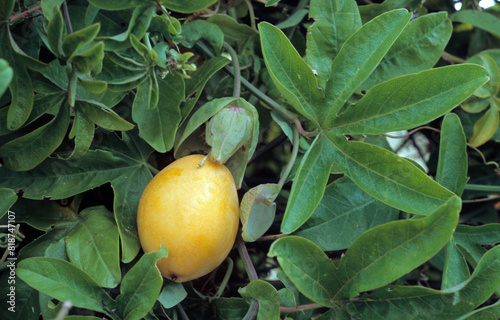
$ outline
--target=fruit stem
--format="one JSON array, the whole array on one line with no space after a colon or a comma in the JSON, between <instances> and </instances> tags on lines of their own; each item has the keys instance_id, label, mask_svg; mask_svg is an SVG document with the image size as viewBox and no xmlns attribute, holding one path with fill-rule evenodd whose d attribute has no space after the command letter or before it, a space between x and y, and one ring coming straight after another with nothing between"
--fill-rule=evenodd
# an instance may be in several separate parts
<instances>
[{"instance_id":1,"label":"fruit stem","mask_svg":"<svg viewBox=\"0 0 500 320\"><path fill-rule=\"evenodd\" d=\"M245 269L250 280L254 280L258 279L258 275L249 254L244 240L242 239L241 234L238 233L237 246L238 251L243 262Z\"/></svg>"},{"instance_id":2,"label":"fruit stem","mask_svg":"<svg viewBox=\"0 0 500 320\"><path fill-rule=\"evenodd\" d=\"M233 95L237 100L240 96L241 88L241 78L240 67L238 58L237 54L233 48L226 42L223 43L225 49L228 51L231 57L232 64L233 68L234 82Z\"/></svg>"},{"instance_id":3,"label":"fruit stem","mask_svg":"<svg viewBox=\"0 0 500 320\"><path fill-rule=\"evenodd\" d=\"M278 183L281 189L287 180L287 178L291 171L299 151L299 144L300 140L299 131L297 127L293 127L293 147L291 157L284 172L283 173Z\"/></svg>"}]
</instances>

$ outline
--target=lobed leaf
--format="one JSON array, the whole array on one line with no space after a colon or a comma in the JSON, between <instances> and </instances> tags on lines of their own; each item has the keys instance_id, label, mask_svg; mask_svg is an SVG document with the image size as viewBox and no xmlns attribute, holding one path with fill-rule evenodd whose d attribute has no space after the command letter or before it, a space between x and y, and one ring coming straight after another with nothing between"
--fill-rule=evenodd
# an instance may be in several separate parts
<instances>
[{"instance_id":1,"label":"lobed leaf","mask_svg":"<svg viewBox=\"0 0 500 320\"><path fill-rule=\"evenodd\" d=\"M168 249L162 246L159 251L152 252L144 254L138 262L127 272L122 281L120 288L120 294L116 300L117 313L123 320L142 319L152 308L155 303L160 291L163 281L163 279L156 265L156 261L162 258L166 258L168 254Z\"/></svg>"},{"instance_id":2,"label":"lobed leaf","mask_svg":"<svg viewBox=\"0 0 500 320\"><path fill-rule=\"evenodd\" d=\"M72 54L92 41L93 41L100 31L101 25L96 23L87 27L69 34L63 38L62 43L62 50L66 56L71 56Z\"/></svg>"},{"instance_id":3,"label":"lobed leaf","mask_svg":"<svg viewBox=\"0 0 500 320\"><path fill-rule=\"evenodd\" d=\"M469 280L465 283L445 291L440 291L422 287L402 286L389 286L375 291L358 299L343 304L354 317L369 313L372 319L398 319L409 318L454 320L470 312L489 298L496 290L500 284L500 279L497 275L500 270L500 247L495 247L485 255Z\"/></svg>"},{"instance_id":4,"label":"lobed leaf","mask_svg":"<svg viewBox=\"0 0 500 320\"><path fill-rule=\"evenodd\" d=\"M334 299L352 298L360 292L371 290L388 284L414 269L435 255L446 243L450 238L457 224L461 203L460 198L454 196L437 208L426 217L419 219L393 221L373 228L362 234L349 248L341 260L338 270L337 275L342 280L342 285L335 294Z\"/></svg>"},{"instance_id":5,"label":"lobed leaf","mask_svg":"<svg viewBox=\"0 0 500 320\"><path fill-rule=\"evenodd\" d=\"M437 183L410 162L383 148L362 142L348 142L342 137L338 137L327 131L327 136L333 143L335 149L334 156L334 163L364 191L376 199L392 207L411 213L426 215L440 207L451 198L454 194Z\"/></svg>"},{"instance_id":6,"label":"lobed leaf","mask_svg":"<svg viewBox=\"0 0 500 320\"><path fill-rule=\"evenodd\" d=\"M102 312L103 308L103 304L112 306L114 302L106 292L85 272L69 262L60 259L40 257L35 257L21 260L16 270L17 276L29 285L39 291L61 301L71 300L73 306L79 307L96 311Z\"/></svg>"},{"instance_id":7,"label":"lobed leaf","mask_svg":"<svg viewBox=\"0 0 500 320\"><path fill-rule=\"evenodd\" d=\"M357 3L353 0L336 1L332 0L312 0L310 4L309 13L309 18L314 19L314 23L308 28L306 50L306 60L310 67L317 72L317 76L320 87L325 88L326 82L330 76L330 67L345 41L362 26Z\"/></svg>"},{"instance_id":8,"label":"lobed leaf","mask_svg":"<svg viewBox=\"0 0 500 320\"><path fill-rule=\"evenodd\" d=\"M335 293L334 288L340 288L342 284L340 279L336 276L336 268L323 251L312 242L303 238L296 236L288 236L279 239L272 244L269 250L268 257L276 257L281 267L300 292L313 301L317 302L325 306L333 307L332 300Z\"/></svg>"},{"instance_id":9,"label":"lobed leaf","mask_svg":"<svg viewBox=\"0 0 500 320\"><path fill-rule=\"evenodd\" d=\"M88 119L97 125L105 129L119 131L126 131L130 130L134 128L133 124L127 121L122 118L111 109L103 105L96 103L90 103L86 101L77 101L75 108L80 110Z\"/></svg>"},{"instance_id":10,"label":"lobed leaf","mask_svg":"<svg viewBox=\"0 0 500 320\"><path fill-rule=\"evenodd\" d=\"M298 53L282 31L268 23L264 22L259 24L261 43L262 50L267 69L274 83L281 93L300 114L317 124L321 118L321 110L318 109L323 98L323 93L318 89L317 80L311 69Z\"/></svg>"},{"instance_id":11,"label":"lobed leaf","mask_svg":"<svg viewBox=\"0 0 500 320\"><path fill-rule=\"evenodd\" d=\"M348 248L356 238L366 231L376 226L398 219L399 211L384 204L376 200L364 192L353 182L346 176L335 181L326 187L324 195L309 219L297 230L295 234L310 240L319 246L323 251L340 250Z\"/></svg>"},{"instance_id":12,"label":"lobed leaf","mask_svg":"<svg viewBox=\"0 0 500 320\"><path fill-rule=\"evenodd\" d=\"M148 89L144 87L149 82L143 82L139 87L137 93L132 109L132 117L137 124L139 129L140 136L156 150L160 152L165 152L170 150L173 146L176 132L181 121L181 114L180 105L185 97L185 86L184 81L180 75L171 72L163 79L158 79L158 91L159 95L157 107L153 109L150 108L150 104L147 100L148 94L143 91Z\"/></svg>"},{"instance_id":13,"label":"lobed leaf","mask_svg":"<svg viewBox=\"0 0 500 320\"><path fill-rule=\"evenodd\" d=\"M49 122L42 126L19 138L12 140L5 144L0 149L0 155L4 160L5 166L11 170L18 171L25 171L30 170L38 165L57 149L63 140L69 125L70 118L69 115L69 105L62 104L57 115ZM62 102L61 98L57 103L59 106Z\"/></svg>"},{"instance_id":14,"label":"lobed leaf","mask_svg":"<svg viewBox=\"0 0 500 320\"><path fill-rule=\"evenodd\" d=\"M327 123L327 127L340 131L346 134L362 134L375 135L393 131L409 129L429 122L451 110L468 97L489 79L483 67L470 64L462 64L423 71L419 73L400 77L384 82L370 89L364 97L353 106L348 107L344 113Z\"/></svg>"},{"instance_id":15,"label":"lobed leaf","mask_svg":"<svg viewBox=\"0 0 500 320\"><path fill-rule=\"evenodd\" d=\"M369 76L379 63L410 20L411 14L405 10L401 9L387 12L375 18L364 25L345 42L340 51L333 61L330 70L330 76L325 89L325 95L329 109L324 112L322 128L328 128L330 124L346 101L365 79Z\"/></svg>"},{"instance_id":16,"label":"lobed leaf","mask_svg":"<svg viewBox=\"0 0 500 320\"><path fill-rule=\"evenodd\" d=\"M438 61L452 34L452 25L445 12L440 12L436 13L431 13L410 21L401 34L391 47L380 63L367 80L360 87L366 89L384 81L403 75L419 72L433 67Z\"/></svg>"},{"instance_id":17,"label":"lobed leaf","mask_svg":"<svg viewBox=\"0 0 500 320\"><path fill-rule=\"evenodd\" d=\"M298 229L311 215L316 208L323 196L329 176L331 166L333 162L333 156L334 148L329 140L322 133L316 137L301 162L294 180L289 198L281 226L282 233L291 233Z\"/></svg>"},{"instance_id":18,"label":"lobed leaf","mask_svg":"<svg viewBox=\"0 0 500 320\"><path fill-rule=\"evenodd\" d=\"M465 135L459 118L456 114L450 113L445 116L441 128L441 133L438 164L436 175L436 181L459 196L461 196L468 180L467 173L468 167L467 150L467 144Z\"/></svg>"},{"instance_id":19,"label":"lobed leaf","mask_svg":"<svg viewBox=\"0 0 500 320\"><path fill-rule=\"evenodd\" d=\"M120 262L119 255L119 238L118 229L113 220L113 214L103 206L85 208L79 214L81 221L67 238L65 239L68 258L72 263L86 272L102 287L111 288L116 287L121 280Z\"/></svg>"}]
</instances>

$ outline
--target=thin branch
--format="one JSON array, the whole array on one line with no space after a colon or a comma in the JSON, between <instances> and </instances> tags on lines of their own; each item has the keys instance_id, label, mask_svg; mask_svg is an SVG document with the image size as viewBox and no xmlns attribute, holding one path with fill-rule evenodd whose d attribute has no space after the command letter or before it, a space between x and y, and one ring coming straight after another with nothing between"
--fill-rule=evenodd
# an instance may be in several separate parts
<instances>
[{"instance_id":1,"label":"thin branch","mask_svg":"<svg viewBox=\"0 0 500 320\"><path fill-rule=\"evenodd\" d=\"M445 51L441 54L441 58L446 61L450 63L464 63L465 61L465 60L459 57L457 57L448 53Z\"/></svg>"},{"instance_id":2,"label":"thin branch","mask_svg":"<svg viewBox=\"0 0 500 320\"><path fill-rule=\"evenodd\" d=\"M251 0L246 0L246 3L248 8L251 25L252 29L256 30L257 32L256 19L252 3L251 4Z\"/></svg>"},{"instance_id":3,"label":"thin branch","mask_svg":"<svg viewBox=\"0 0 500 320\"><path fill-rule=\"evenodd\" d=\"M25 18L31 14L32 13L41 10L41 5L37 5L37 6L20 13L9 18L9 22L12 22L16 20Z\"/></svg>"},{"instance_id":4,"label":"thin branch","mask_svg":"<svg viewBox=\"0 0 500 320\"><path fill-rule=\"evenodd\" d=\"M288 307L280 306L280 311L284 313L290 313L304 311L320 308L324 307L321 304L317 303L310 303L312 304L301 305L294 307Z\"/></svg>"},{"instance_id":5,"label":"thin branch","mask_svg":"<svg viewBox=\"0 0 500 320\"><path fill-rule=\"evenodd\" d=\"M431 130L437 132L441 132L440 130L429 126L421 126L423 127L419 127L410 131L406 134L398 136L394 136L387 134L382 134L385 136L389 138L397 139L404 138L410 136L416 132L426 129Z\"/></svg>"},{"instance_id":6,"label":"thin branch","mask_svg":"<svg viewBox=\"0 0 500 320\"><path fill-rule=\"evenodd\" d=\"M62 12L65 23L67 28L68 34L74 33L73 32L73 30L69 15L67 4L67 3L65 0L62 4Z\"/></svg>"},{"instance_id":7,"label":"thin branch","mask_svg":"<svg viewBox=\"0 0 500 320\"><path fill-rule=\"evenodd\" d=\"M237 245L238 251L245 267L245 269L250 280L254 280L258 279L258 275L249 254L244 240L242 239L241 234L238 234L237 241Z\"/></svg>"},{"instance_id":8,"label":"thin branch","mask_svg":"<svg viewBox=\"0 0 500 320\"><path fill-rule=\"evenodd\" d=\"M274 234L276 235L271 235L263 236L257 239L256 241L272 241L289 235L287 234Z\"/></svg>"}]
</instances>

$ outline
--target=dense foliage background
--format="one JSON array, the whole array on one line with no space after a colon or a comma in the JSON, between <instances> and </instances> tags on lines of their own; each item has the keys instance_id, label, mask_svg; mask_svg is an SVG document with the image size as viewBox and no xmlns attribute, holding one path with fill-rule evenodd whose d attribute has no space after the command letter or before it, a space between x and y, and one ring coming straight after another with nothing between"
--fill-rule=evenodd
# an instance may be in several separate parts
<instances>
[{"instance_id":1,"label":"dense foliage background","mask_svg":"<svg viewBox=\"0 0 500 320\"><path fill-rule=\"evenodd\" d=\"M493 1L487 10L484 2L389 0L382 2L343 0L280 1L220 0L42 1L0 0L0 216L2 253L1 268L1 319L311 319L500 319L500 218L500 147L500 5ZM154 263L169 254L167 249L144 255L137 237L136 210L142 192L151 177L175 159L191 153L202 153L229 166L239 188L241 228L234 250L216 271L183 285L161 277Z\"/></svg>"}]
</instances>

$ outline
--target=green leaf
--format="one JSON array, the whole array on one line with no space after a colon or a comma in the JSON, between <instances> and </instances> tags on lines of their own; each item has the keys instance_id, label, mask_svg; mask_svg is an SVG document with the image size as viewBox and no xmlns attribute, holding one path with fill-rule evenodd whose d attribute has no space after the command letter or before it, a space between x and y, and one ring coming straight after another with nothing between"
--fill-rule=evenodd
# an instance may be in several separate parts
<instances>
[{"instance_id":1,"label":"green leaf","mask_svg":"<svg viewBox=\"0 0 500 320\"><path fill-rule=\"evenodd\" d=\"M241 201L240 208L240 219L242 223L242 238L248 242L253 242L264 234L272 224L275 217L276 206L274 200L278 195L281 190L280 186L277 184L262 184L253 188L246 192Z\"/></svg>"},{"instance_id":2,"label":"green leaf","mask_svg":"<svg viewBox=\"0 0 500 320\"><path fill-rule=\"evenodd\" d=\"M151 109L147 99L147 92L143 92L147 89L148 82L144 82L139 87L132 108L132 114L133 120L137 123L141 137L149 143L156 150L160 152L164 152L168 151L173 147L175 135L178 127L181 121L181 116L180 103L184 100L185 88L184 81L181 76L175 73L171 72L163 79L158 79L159 91L159 100L156 108Z\"/></svg>"},{"instance_id":3,"label":"green leaf","mask_svg":"<svg viewBox=\"0 0 500 320\"><path fill-rule=\"evenodd\" d=\"M0 218L1 218L6 214L7 214L9 210L12 206L17 200L17 195L14 191L14 190L6 188L0 188Z\"/></svg>"},{"instance_id":4,"label":"green leaf","mask_svg":"<svg viewBox=\"0 0 500 320\"><path fill-rule=\"evenodd\" d=\"M64 37L62 44L62 49L65 55L69 57L75 52L89 43L95 39L100 30L101 25L96 23L85 28L74 32Z\"/></svg>"},{"instance_id":5,"label":"green leaf","mask_svg":"<svg viewBox=\"0 0 500 320\"><path fill-rule=\"evenodd\" d=\"M499 29L500 23L498 17L490 12L466 9L453 13L450 18L454 21L470 24L485 31L489 32L495 36L500 37L500 33Z\"/></svg>"},{"instance_id":6,"label":"green leaf","mask_svg":"<svg viewBox=\"0 0 500 320\"><path fill-rule=\"evenodd\" d=\"M24 190L23 197L30 199L39 199L50 198L55 200L67 198L126 176L130 173L144 169L148 172L146 161L147 156L152 151L138 138L132 139L123 131L123 140L116 138L111 146L102 147L96 150L89 150L85 156L77 160L65 160L49 158L32 170L24 172L11 171L4 166L0 168L0 187L8 187L14 190ZM127 201L125 193L122 199L124 206L133 206ZM128 186L135 183L131 177ZM138 202L138 195L131 198ZM107 137L101 133L101 137L106 141ZM116 135L113 131L110 136ZM151 173L148 178L151 179Z\"/></svg>"},{"instance_id":7,"label":"green leaf","mask_svg":"<svg viewBox=\"0 0 500 320\"><path fill-rule=\"evenodd\" d=\"M90 120L97 125L101 127L109 130L122 131L126 131L130 130L134 128L133 124L127 121L122 118L111 109L103 105L95 103L91 103L84 101L77 101L75 108L80 110Z\"/></svg>"},{"instance_id":8,"label":"green leaf","mask_svg":"<svg viewBox=\"0 0 500 320\"><path fill-rule=\"evenodd\" d=\"M322 119L327 128L328 125L337 114L345 102L365 79L369 76L379 63L410 20L411 14L405 10L401 9L385 13L375 18L364 25L346 41L331 65L329 81L327 83L325 94L329 108Z\"/></svg>"},{"instance_id":9,"label":"green leaf","mask_svg":"<svg viewBox=\"0 0 500 320\"><path fill-rule=\"evenodd\" d=\"M375 3L364 5L359 6L359 9L363 24L384 13L396 9L408 7L413 8L422 6L420 0L386 0L381 3Z\"/></svg>"},{"instance_id":10,"label":"green leaf","mask_svg":"<svg viewBox=\"0 0 500 320\"><path fill-rule=\"evenodd\" d=\"M19 54L14 49L12 45L14 42L6 23L4 26L0 25L0 41L3 45L0 46L0 57L6 60L12 69L13 75L9 85L11 96L11 102L8 111L6 124L6 128L11 131L16 130L22 126L28 118L32 110L34 97L31 79Z\"/></svg>"},{"instance_id":11,"label":"green leaf","mask_svg":"<svg viewBox=\"0 0 500 320\"><path fill-rule=\"evenodd\" d=\"M0 97L2 96L9 85L13 77L13 69L11 68L6 60L0 58Z\"/></svg>"},{"instance_id":12,"label":"green leaf","mask_svg":"<svg viewBox=\"0 0 500 320\"><path fill-rule=\"evenodd\" d=\"M15 277L15 283L13 283L10 273L5 271L1 273L0 279L5 285L0 287L0 294L8 298L1 302L0 317L6 320L15 320L19 319L28 320L38 320L40 316L39 292L27 284L18 277ZM11 301L16 303L13 307ZM8 266L5 270L10 270ZM15 297L13 300L9 297Z\"/></svg>"},{"instance_id":13,"label":"green leaf","mask_svg":"<svg viewBox=\"0 0 500 320\"><path fill-rule=\"evenodd\" d=\"M311 215L316 208L323 196L329 176L331 166L333 162L333 154L334 149L330 141L321 133L316 138L302 160L294 180L284 216L281 225L281 231L284 233L291 233L298 229Z\"/></svg>"},{"instance_id":14,"label":"green leaf","mask_svg":"<svg viewBox=\"0 0 500 320\"><path fill-rule=\"evenodd\" d=\"M55 11L54 12L54 8L55 6L60 7L64 1L65 0L45 0L41 3L41 7L43 14L49 21L53 19Z\"/></svg>"},{"instance_id":15,"label":"green leaf","mask_svg":"<svg viewBox=\"0 0 500 320\"><path fill-rule=\"evenodd\" d=\"M113 50L117 51L129 48L131 44L129 40L130 35L134 35L137 39L141 40L145 35L157 8L156 3L148 1L142 0L140 4L136 6L128 23L128 27L126 31L117 35L109 37L98 37L98 39L104 40L107 51Z\"/></svg>"},{"instance_id":16,"label":"green leaf","mask_svg":"<svg viewBox=\"0 0 500 320\"><path fill-rule=\"evenodd\" d=\"M82 220L65 240L66 244L67 254L72 263L86 272L102 287L111 288L116 287L121 280L120 262L119 255L119 238L118 229L114 221L112 213L103 206L85 208L79 215Z\"/></svg>"},{"instance_id":17,"label":"green leaf","mask_svg":"<svg viewBox=\"0 0 500 320\"><path fill-rule=\"evenodd\" d=\"M16 270L17 276L37 290L61 301L71 300L73 306L79 307L96 311L102 312L103 308L103 304L112 306L114 302L102 288L86 273L74 265L64 260L54 258L34 257L20 261Z\"/></svg>"},{"instance_id":18,"label":"green leaf","mask_svg":"<svg viewBox=\"0 0 500 320\"><path fill-rule=\"evenodd\" d=\"M66 134L70 119L69 114L69 105L62 104L58 113L51 121L44 125L19 138L13 140L3 145L0 149L0 154L4 161L5 166L11 170L18 171L26 171L32 169L38 165L57 149L63 140ZM56 103L58 104L62 103L62 98Z\"/></svg>"},{"instance_id":19,"label":"green leaf","mask_svg":"<svg viewBox=\"0 0 500 320\"><path fill-rule=\"evenodd\" d=\"M162 258L166 258L168 254L168 250L162 246L159 251L144 254L141 258L128 272L123 279L120 289L120 295L116 298L117 314L124 320L140 319L146 315L152 308L160 292L163 281L163 279L156 265L156 261Z\"/></svg>"},{"instance_id":20,"label":"green leaf","mask_svg":"<svg viewBox=\"0 0 500 320\"><path fill-rule=\"evenodd\" d=\"M113 11L126 9L135 7L146 2L145 0L136 0L120 1L98 0L89 0L89 3L98 8L106 10L111 10Z\"/></svg>"},{"instance_id":21,"label":"green leaf","mask_svg":"<svg viewBox=\"0 0 500 320\"><path fill-rule=\"evenodd\" d=\"M187 292L184 288L183 284L167 280L164 280L165 284L163 288L158 297L158 301L163 305L163 307L168 309L173 307L182 301L187 297Z\"/></svg>"},{"instance_id":22,"label":"green leaf","mask_svg":"<svg viewBox=\"0 0 500 320\"><path fill-rule=\"evenodd\" d=\"M332 262L321 249L312 242L303 238L296 236L288 236L279 239L272 244L269 250L268 257L276 257L281 267L299 291L308 298L325 306L333 307L332 299L335 292L331 292L333 288L340 288L342 284L336 274L336 269Z\"/></svg>"},{"instance_id":23,"label":"green leaf","mask_svg":"<svg viewBox=\"0 0 500 320\"><path fill-rule=\"evenodd\" d=\"M347 142L344 137L337 137L327 133L334 144L336 151L334 155L334 163L364 191L376 199L400 210L412 213L426 215L442 206L453 194L430 178L413 164L389 151L380 147L362 142Z\"/></svg>"},{"instance_id":24,"label":"green leaf","mask_svg":"<svg viewBox=\"0 0 500 320\"><path fill-rule=\"evenodd\" d=\"M499 110L491 105L487 110L481 117L474 125L474 129L473 134L470 138L468 142L471 146L477 147L482 145L492 138L496 131L499 125L500 116L499 115Z\"/></svg>"},{"instance_id":25,"label":"green leaf","mask_svg":"<svg viewBox=\"0 0 500 320\"><path fill-rule=\"evenodd\" d=\"M484 69L476 65L462 64L423 71L419 73L396 78L380 84L370 89L364 97L353 106L347 108L345 112L326 125L345 134L361 134L376 135L393 131L409 129L429 122L451 110L464 100L487 81L488 77Z\"/></svg>"},{"instance_id":26,"label":"green leaf","mask_svg":"<svg viewBox=\"0 0 500 320\"><path fill-rule=\"evenodd\" d=\"M106 90L108 86L106 82L97 80L89 80L78 78L78 84L84 89L90 93L94 94L98 94L102 93Z\"/></svg>"},{"instance_id":27,"label":"green leaf","mask_svg":"<svg viewBox=\"0 0 500 320\"><path fill-rule=\"evenodd\" d=\"M390 207L376 200L361 190L349 178L345 177L335 181L326 187L325 193L318 206L311 216L296 233L296 235L306 238L312 241L325 251L340 250L348 248L356 238L366 231L378 225L398 219L399 210Z\"/></svg>"},{"instance_id":28,"label":"green leaf","mask_svg":"<svg viewBox=\"0 0 500 320\"><path fill-rule=\"evenodd\" d=\"M102 62L104 55L104 42L98 42L90 48L84 52L80 54L76 54L71 56L67 61L75 65L79 72L86 74L89 72L100 63Z\"/></svg>"},{"instance_id":29,"label":"green leaf","mask_svg":"<svg viewBox=\"0 0 500 320\"><path fill-rule=\"evenodd\" d=\"M183 120L185 120L194 107L196 103L199 99L204 88L209 79L211 78L220 70L230 62L227 58L220 56L219 57L215 57L207 61L194 72L190 76L190 78L185 80L185 90L187 99L183 104L181 110L183 116Z\"/></svg>"},{"instance_id":30,"label":"green leaf","mask_svg":"<svg viewBox=\"0 0 500 320\"><path fill-rule=\"evenodd\" d=\"M313 121L317 124L321 118L321 110L317 109L320 102L323 96L322 92L318 89L317 80L311 69L301 57L281 30L268 23L264 22L259 24L262 50L267 69L274 83L281 93L300 114Z\"/></svg>"},{"instance_id":31,"label":"green leaf","mask_svg":"<svg viewBox=\"0 0 500 320\"><path fill-rule=\"evenodd\" d=\"M189 154L197 150L208 150L208 146L204 145L196 132L201 133L200 127L213 116L228 104L232 103L237 99L230 97L226 97L224 98L214 99L201 106L195 113L190 116L188 121L183 126L180 133L180 138L176 139L175 144L174 157L179 158Z\"/></svg>"},{"instance_id":32,"label":"green leaf","mask_svg":"<svg viewBox=\"0 0 500 320\"><path fill-rule=\"evenodd\" d=\"M4 2L3 0L0 6L0 20L4 21L6 20L11 16L15 6L16 2L15 0L5 0Z\"/></svg>"},{"instance_id":33,"label":"green leaf","mask_svg":"<svg viewBox=\"0 0 500 320\"><path fill-rule=\"evenodd\" d=\"M218 319L225 320L239 320L244 318L247 313L249 308L249 304L242 298L220 298L212 300L216 310L216 312Z\"/></svg>"},{"instance_id":34,"label":"green leaf","mask_svg":"<svg viewBox=\"0 0 500 320\"><path fill-rule=\"evenodd\" d=\"M496 303L477 309L457 319L458 320L496 320L500 318L500 301L497 301Z\"/></svg>"},{"instance_id":35,"label":"green leaf","mask_svg":"<svg viewBox=\"0 0 500 320\"><path fill-rule=\"evenodd\" d=\"M249 26L244 24L240 24L228 15L224 14L215 14L209 17L207 21L217 24L221 29L224 33L224 38L226 42L230 43L237 41L250 41L259 34Z\"/></svg>"},{"instance_id":36,"label":"green leaf","mask_svg":"<svg viewBox=\"0 0 500 320\"><path fill-rule=\"evenodd\" d=\"M425 70L434 66L439 59L452 33L452 25L445 12L438 12L425 15L411 21L406 27L371 75L360 87L364 89L369 88L378 83L400 76Z\"/></svg>"},{"instance_id":37,"label":"green leaf","mask_svg":"<svg viewBox=\"0 0 500 320\"><path fill-rule=\"evenodd\" d=\"M500 247L495 247L485 255L469 280L465 283L445 291L440 291L422 287L402 286L388 286L355 300L342 304L355 317L371 314L371 319L377 320L415 318L418 314L418 319L432 319L455 320L473 310L487 300L496 290L500 285L500 279L497 275L500 271Z\"/></svg>"},{"instance_id":38,"label":"green leaf","mask_svg":"<svg viewBox=\"0 0 500 320\"><path fill-rule=\"evenodd\" d=\"M358 7L354 0L337 1L329 0L312 0L310 4L309 13L309 18L314 19L314 23L308 28L306 54L306 59L310 67L317 72L318 81L320 86L324 88L330 75L330 67L345 41L362 26L359 14Z\"/></svg>"},{"instance_id":39,"label":"green leaf","mask_svg":"<svg viewBox=\"0 0 500 320\"><path fill-rule=\"evenodd\" d=\"M468 180L467 174L468 166L466 138L459 117L455 114L450 113L445 116L441 128L441 137L440 141L438 165L436 175L436 181L459 196L461 196Z\"/></svg>"},{"instance_id":40,"label":"green leaf","mask_svg":"<svg viewBox=\"0 0 500 320\"><path fill-rule=\"evenodd\" d=\"M258 279L252 281L245 287L239 290L240 294L245 297L250 297L257 300L259 303L259 308L257 316L257 320L280 320L280 311L279 307L280 303L280 298L279 294L275 288L269 283L263 280Z\"/></svg>"},{"instance_id":41,"label":"green leaf","mask_svg":"<svg viewBox=\"0 0 500 320\"><path fill-rule=\"evenodd\" d=\"M159 2L167 8L173 11L181 13L192 13L206 8L214 4L218 0L163 0Z\"/></svg>"},{"instance_id":42,"label":"green leaf","mask_svg":"<svg viewBox=\"0 0 500 320\"><path fill-rule=\"evenodd\" d=\"M483 247L486 245L493 245L500 242L500 224L494 223L478 226L473 226L459 225L454 235L454 243L466 249L474 261L470 261L473 265L478 263L487 250Z\"/></svg>"},{"instance_id":43,"label":"green leaf","mask_svg":"<svg viewBox=\"0 0 500 320\"><path fill-rule=\"evenodd\" d=\"M60 11L59 6L53 6L52 11L52 18L49 22L47 26L47 41L52 52L57 56L61 56L64 54L62 48L62 41L64 29L64 23L62 15Z\"/></svg>"},{"instance_id":44,"label":"green leaf","mask_svg":"<svg viewBox=\"0 0 500 320\"><path fill-rule=\"evenodd\" d=\"M76 108L72 127L69 136L70 139L74 139L75 146L73 152L69 155L68 159L76 159L80 158L86 154L90 147L93 141L94 135L94 123L88 119L88 117L78 108Z\"/></svg>"},{"instance_id":45,"label":"green leaf","mask_svg":"<svg viewBox=\"0 0 500 320\"><path fill-rule=\"evenodd\" d=\"M182 30L183 38L182 43L185 47L189 48L193 47L198 40L203 39L207 41L211 46L214 50L216 54L220 53L223 45L224 39L224 34L220 28L216 24L203 20L195 20L182 26Z\"/></svg>"},{"instance_id":46,"label":"green leaf","mask_svg":"<svg viewBox=\"0 0 500 320\"><path fill-rule=\"evenodd\" d=\"M360 292L371 290L390 283L422 264L436 254L446 243L450 238L458 222L459 213L461 206L460 198L454 196L427 216L420 219L402 220L390 222L386 224L372 228L361 235L349 248L341 260L337 275L342 278L342 286L335 295L334 299L352 298Z\"/></svg>"},{"instance_id":47,"label":"green leaf","mask_svg":"<svg viewBox=\"0 0 500 320\"><path fill-rule=\"evenodd\" d=\"M469 267L465 258L457 246L454 240L452 239L446 244L445 251L445 255L443 269L443 275L442 280L441 289L445 290L450 288L469 279L470 276Z\"/></svg>"}]
</instances>

